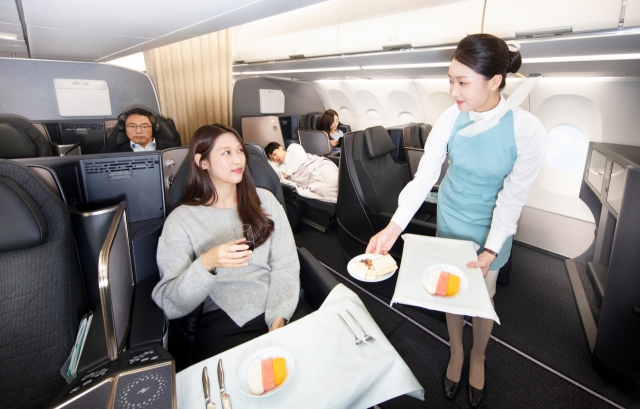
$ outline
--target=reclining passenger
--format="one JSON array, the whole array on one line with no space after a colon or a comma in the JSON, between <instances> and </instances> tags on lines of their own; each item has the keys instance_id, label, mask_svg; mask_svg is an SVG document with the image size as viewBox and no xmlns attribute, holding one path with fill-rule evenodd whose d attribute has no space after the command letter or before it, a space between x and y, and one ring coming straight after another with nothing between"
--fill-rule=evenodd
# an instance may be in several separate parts
<instances>
[{"instance_id":1,"label":"reclining passenger","mask_svg":"<svg viewBox=\"0 0 640 409\"><path fill-rule=\"evenodd\" d=\"M320 126L320 130L324 131L329 137L331 148L331 155L339 155L341 151L342 139L341 139L344 135L343 131L338 129L339 123L339 117L336 111L332 109L327 109L324 113L321 120Z\"/></svg>"},{"instance_id":2,"label":"reclining passenger","mask_svg":"<svg viewBox=\"0 0 640 409\"><path fill-rule=\"evenodd\" d=\"M157 260L161 279L153 290L152 297L170 319L182 317L193 311L204 301L203 313L195 338L196 358L200 361L283 326L304 304L298 305L300 286L299 276L300 268L294 239L284 209L270 191L256 188L247 164L248 156L241 138L234 129L221 125L205 125L196 131L189 147L187 186L182 204L168 216L158 245ZM250 225L253 231L255 248L252 252L245 239L231 240L234 229L242 224Z\"/></svg>"},{"instance_id":3,"label":"reclining passenger","mask_svg":"<svg viewBox=\"0 0 640 409\"><path fill-rule=\"evenodd\" d=\"M294 182L299 188L308 190L312 193L334 203L337 201L338 179L338 167L329 159L311 154L306 153L303 147L298 144L290 144L286 151L278 142L271 142L265 148L265 152L269 158L269 162L282 180ZM304 196L304 192L300 192Z\"/></svg>"},{"instance_id":4,"label":"reclining passenger","mask_svg":"<svg viewBox=\"0 0 640 409\"><path fill-rule=\"evenodd\" d=\"M129 141L115 145L107 145L102 148L101 153L124 152L133 152L162 150L178 146L172 142L167 140L154 138L154 129L157 125L159 120L156 115L142 108L135 108L121 114L118 118L118 127L124 128Z\"/></svg>"}]
</instances>

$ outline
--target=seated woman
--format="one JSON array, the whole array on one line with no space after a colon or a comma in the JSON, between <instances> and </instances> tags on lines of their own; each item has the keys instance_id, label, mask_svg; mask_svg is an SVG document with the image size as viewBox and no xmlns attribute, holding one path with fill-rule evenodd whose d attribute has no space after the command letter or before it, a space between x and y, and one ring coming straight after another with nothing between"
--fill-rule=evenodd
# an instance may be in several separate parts
<instances>
[{"instance_id":1,"label":"seated woman","mask_svg":"<svg viewBox=\"0 0 640 409\"><path fill-rule=\"evenodd\" d=\"M340 155L342 141L341 139L344 135L342 131L338 129L339 123L339 117L336 111L332 109L329 109L324 112L320 125L320 130L324 131L329 137L331 148L331 155Z\"/></svg>"},{"instance_id":2,"label":"seated woman","mask_svg":"<svg viewBox=\"0 0 640 409\"><path fill-rule=\"evenodd\" d=\"M338 178L338 167L329 159L311 154L306 153L303 147L298 144L290 144L286 151L278 142L271 142L265 148L265 152L271 165L282 180L294 182L300 188L308 191L322 199L333 202L337 202ZM304 196L312 198L317 198L312 195L305 194L305 191L298 191Z\"/></svg>"},{"instance_id":3,"label":"seated woman","mask_svg":"<svg viewBox=\"0 0 640 409\"><path fill-rule=\"evenodd\" d=\"M200 361L280 327L292 318L298 304L300 288L300 268L294 239L284 209L271 192L256 187L247 166L248 156L241 138L234 129L221 125L206 125L196 131L189 147L187 184L183 202L167 218L159 242L157 256L160 278L151 296L171 320L185 316L204 303L201 320L195 335L195 358ZM244 239L231 240L234 229L243 224L251 225L254 236L255 249L251 251Z\"/></svg>"}]
</instances>

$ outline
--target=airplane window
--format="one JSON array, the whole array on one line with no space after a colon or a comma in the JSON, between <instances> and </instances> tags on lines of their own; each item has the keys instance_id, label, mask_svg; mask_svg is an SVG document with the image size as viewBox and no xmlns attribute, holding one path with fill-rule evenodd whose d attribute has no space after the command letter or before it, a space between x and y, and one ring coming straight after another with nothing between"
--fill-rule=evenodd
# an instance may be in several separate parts
<instances>
[{"instance_id":1,"label":"airplane window","mask_svg":"<svg viewBox=\"0 0 640 409\"><path fill-rule=\"evenodd\" d=\"M546 162L551 168L561 171L571 171L578 168L583 169L588 151L588 144L589 142L583 133L578 127L571 125L558 125L549 130L547 137L546 150Z\"/></svg>"},{"instance_id":2,"label":"airplane window","mask_svg":"<svg viewBox=\"0 0 640 409\"><path fill-rule=\"evenodd\" d=\"M400 124L404 124L413 122L417 122L412 114L407 112L401 112L398 118L398 123Z\"/></svg>"},{"instance_id":3,"label":"airplane window","mask_svg":"<svg viewBox=\"0 0 640 409\"><path fill-rule=\"evenodd\" d=\"M370 127L374 126L381 125L382 122L380 114L375 110L371 109L366 112L366 116L367 126Z\"/></svg>"},{"instance_id":4,"label":"airplane window","mask_svg":"<svg viewBox=\"0 0 640 409\"><path fill-rule=\"evenodd\" d=\"M351 112L348 108L343 107L338 110L339 117L342 124L353 126L353 116Z\"/></svg>"}]
</instances>

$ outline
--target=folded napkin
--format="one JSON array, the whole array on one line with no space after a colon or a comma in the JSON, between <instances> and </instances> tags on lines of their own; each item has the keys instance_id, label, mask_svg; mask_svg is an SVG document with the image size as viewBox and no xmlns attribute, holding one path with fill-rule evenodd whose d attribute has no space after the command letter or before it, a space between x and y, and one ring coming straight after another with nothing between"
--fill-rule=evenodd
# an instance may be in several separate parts
<instances>
[{"instance_id":1,"label":"folded napkin","mask_svg":"<svg viewBox=\"0 0 640 409\"><path fill-rule=\"evenodd\" d=\"M461 315L475 316L494 320L499 324L499 319L491 303L481 270L477 268L467 268L467 263L477 261L477 246L474 242L409 234L402 235L404 242L403 256L395 289L391 304L398 303L416 306L428 309ZM430 271L432 267L439 264L447 264L456 267L466 278L468 285L466 292L460 296L451 298L434 296L428 293L422 284L422 275L425 270Z\"/></svg>"}]
</instances>

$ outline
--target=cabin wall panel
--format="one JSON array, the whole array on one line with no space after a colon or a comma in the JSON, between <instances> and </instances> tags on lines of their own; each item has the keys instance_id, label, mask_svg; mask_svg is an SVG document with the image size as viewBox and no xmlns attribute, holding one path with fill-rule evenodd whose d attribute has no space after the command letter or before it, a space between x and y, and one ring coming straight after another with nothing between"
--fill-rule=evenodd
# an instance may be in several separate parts
<instances>
[{"instance_id":1,"label":"cabin wall panel","mask_svg":"<svg viewBox=\"0 0 640 409\"><path fill-rule=\"evenodd\" d=\"M325 109L334 109L339 115L341 123L349 125L352 131L363 130L366 126L366 122L364 117L359 117L354 101L344 81L336 80L328 80L326 81L318 81L312 82L312 84L322 99Z\"/></svg>"},{"instance_id":2,"label":"cabin wall panel","mask_svg":"<svg viewBox=\"0 0 640 409\"><path fill-rule=\"evenodd\" d=\"M624 27L626 28L631 27L635 27L640 26L640 0L627 0L626 9L624 19Z\"/></svg>"},{"instance_id":3,"label":"cabin wall panel","mask_svg":"<svg viewBox=\"0 0 640 409\"><path fill-rule=\"evenodd\" d=\"M145 52L145 60L149 74L158 88L163 115L174 120L181 136L183 145L188 145L194 132L201 126L214 123L231 124L231 40L229 29L150 50Z\"/></svg>"},{"instance_id":4,"label":"cabin wall panel","mask_svg":"<svg viewBox=\"0 0 640 409\"><path fill-rule=\"evenodd\" d=\"M160 111L154 87L148 76L139 72L111 65L96 63L73 62L7 58L0 58L0 113L18 115L23 116L31 120L55 120L80 119L80 117L63 117L59 114L53 79L66 79L91 80L102 80L106 82L109 89L112 117L116 116L123 111L134 106L144 107L154 112Z\"/></svg>"}]
</instances>

